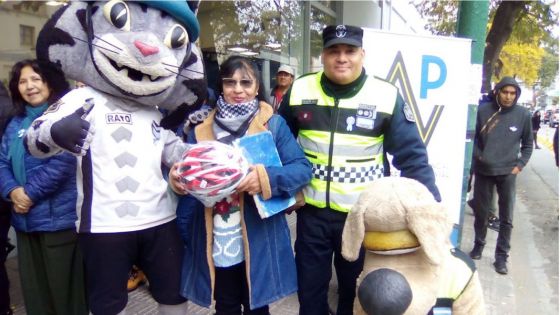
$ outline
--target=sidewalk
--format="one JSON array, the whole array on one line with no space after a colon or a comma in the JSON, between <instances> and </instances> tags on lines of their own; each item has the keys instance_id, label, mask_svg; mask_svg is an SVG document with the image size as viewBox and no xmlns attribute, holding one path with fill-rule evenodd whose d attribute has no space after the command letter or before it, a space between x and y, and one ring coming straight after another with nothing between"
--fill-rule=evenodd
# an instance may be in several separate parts
<instances>
[{"instance_id":1,"label":"sidewalk","mask_svg":"<svg viewBox=\"0 0 560 315\"><path fill-rule=\"evenodd\" d=\"M545 228L558 230L558 221L556 209L553 214L552 227L540 222L532 222L537 208L530 213L530 203L527 199L527 192L521 191L518 186L512 242L513 246L508 267L510 271L508 275L500 275L495 272L492 263L497 233L492 230L488 230L487 243L482 259L476 262L479 273L479 277L483 288L487 315L532 314L558 314L558 274L557 270L558 258L554 257L548 260L539 253L537 244L547 240L537 239L539 231ZM151 298L145 286L129 294L129 302L126 309L128 315L135 314L157 314L155 301ZM26 314L24 309L20 288L16 257L10 257L6 264L11 284L10 292L16 315ZM295 294L270 305L270 310L272 315L287 315L298 314L298 304L297 295ZM462 232L461 249L468 254L473 244L473 221L472 210L466 205ZM189 303L189 314L213 314L213 310L207 309ZM336 279L333 272L333 279L330 286L329 298L332 306L336 298ZM295 230L296 214L287 216L293 241L295 238ZM551 264L556 266L554 275L547 275L546 270ZM550 156L548 164L554 163ZM558 202L557 193L553 198Z\"/></svg>"},{"instance_id":2,"label":"sidewalk","mask_svg":"<svg viewBox=\"0 0 560 315\"><path fill-rule=\"evenodd\" d=\"M494 270L492 265L493 259L493 250L497 233L489 230L488 235L488 244L481 260L477 262L481 282L484 289L488 315L516 314L514 287L511 275L506 276L498 275ZM127 315L136 314L157 314L157 304L151 297L145 285L129 294L129 301L126 309ZM6 263L11 284L11 293L12 303L15 307L14 314L19 315L25 314L20 288L16 257L10 257ZM270 312L274 315L298 315L298 306L297 295L295 294L270 305ZM472 211L467 206L464 223L462 244L463 251L469 252L473 238L472 219L473 221ZM213 310L200 307L190 302L188 315L208 315L213 314ZM331 284L329 297L333 302L336 298L336 280L334 276ZM293 238L295 238L295 227L296 215L287 216ZM516 272L516 268L510 264L510 274ZM524 220L519 214L516 219ZM520 229L514 229L514 235L517 230L521 233ZM515 244L520 241L514 239Z\"/></svg>"}]
</instances>

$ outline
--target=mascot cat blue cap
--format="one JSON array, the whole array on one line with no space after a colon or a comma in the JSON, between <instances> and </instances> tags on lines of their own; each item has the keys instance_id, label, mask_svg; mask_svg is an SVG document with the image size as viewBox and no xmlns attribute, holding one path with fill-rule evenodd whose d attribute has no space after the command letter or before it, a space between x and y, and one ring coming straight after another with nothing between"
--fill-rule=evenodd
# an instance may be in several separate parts
<instances>
[{"instance_id":1,"label":"mascot cat blue cap","mask_svg":"<svg viewBox=\"0 0 560 315\"><path fill-rule=\"evenodd\" d=\"M189 6L186 1L167 1L150 0L146 1L136 1L136 2L145 4L152 7L156 8L169 14L172 16L185 26L192 42L196 41L199 35L199 24L197 19L195 15Z\"/></svg>"}]
</instances>

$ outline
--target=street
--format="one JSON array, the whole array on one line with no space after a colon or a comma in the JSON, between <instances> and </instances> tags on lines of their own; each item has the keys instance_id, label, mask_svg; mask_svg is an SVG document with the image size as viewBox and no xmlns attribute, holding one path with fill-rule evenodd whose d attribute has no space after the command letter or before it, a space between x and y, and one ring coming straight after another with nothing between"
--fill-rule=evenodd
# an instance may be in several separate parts
<instances>
[{"instance_id":1,"label":"street","mask_svg":"<svg viewBox=\"0 0 560 315\"><path fill-rule=\"evenodd\" d=\"M558 199L558 169L555 164L551 146L554 129L543 126L539 133L540 150L534 150L529 163L518 177L517 184L517 199L514 217L511 255L508 265L510 271L508 275L500 275L495 272L492 263L497 233L489 229L486 249L481 260L476 262L483 289L488 315L533 314L559 314L558 295L559 251L558 236L558 214L559 210ZM127 314L156 314L156 305L144 286L129 294ZM16 257L12 256L7 262L8 271L11 282L11 293L16 315L25 314L18 279ZM293 295L271 305L270 310L272 315L284 315L297 314L298 308L297 296ZM465 210L461 247L468 254L473 243L472 211L468 206ZM202 308L190 303L189 314L213 314L213 310ZM288 219L293 237L295 237L295 215L290 215ZM333 280L329 297L334 301L336 297L336 284Z\"/></svg>"}]
</instances>

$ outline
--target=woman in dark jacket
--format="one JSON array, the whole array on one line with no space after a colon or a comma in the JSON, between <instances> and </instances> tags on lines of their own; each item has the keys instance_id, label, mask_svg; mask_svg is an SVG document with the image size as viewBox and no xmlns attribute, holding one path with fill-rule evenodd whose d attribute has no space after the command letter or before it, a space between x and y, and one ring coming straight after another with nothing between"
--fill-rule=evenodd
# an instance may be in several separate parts
<instances>
[{"instance_id":1,"label":"woman in dark jacket","mask_svg":"<svg viewBox=\"0 0 560 315\"><path fill-rule=\"evenodd\" d=\"M39 63L35 60L24 60L15 64L12 69L9 84L9 88L16 116L10 121L2 138L0 150L0 192L3 198L11 201L13 205L12 224L17 232L18 260L20 277L26 310L28 314L88 314L85 299L83 277L82 257L78 250L75 227L76 215L76 183L75 179L76 163L75 157L69 154L60 154L47 159L34 158L25 150L23 138L34 119L42 115L45 110L69 90L69 86L61 72L53 66Z\"/></svg>"},{"instance_id":2,"label":"woman in dark jacket","mask_svg":"<svg viewBox=\"0 0 560 315\"><path fill-rule=\"evenodd\" d=\"M216 107L205 121L189 132L188 141L192 143L215 140L228 144L243 136L267 131L271 132L275 147L268 148L270 155L276 150L283 166L265 166L261 164L254 165L233 193L211 207L206 207L191 195L181 197L177 208L178 224L185 243L181 294L194 303L208 307L214 298L216 315L250 314L255 315L269 314L268 304L297 292L296 270L288 225L283 211L263 219L259 214L253 196L259 194L266 200L272 197L291 198L308 183L311 177L311 167L282 117L274 114L271 106L262 100L260 77L256 65L246 58L236 56L229 58L221 65L219 83L220 94ZM173 169L170 174L171 184L175 191L184 194Z\"/></svg>"}]
</instances>

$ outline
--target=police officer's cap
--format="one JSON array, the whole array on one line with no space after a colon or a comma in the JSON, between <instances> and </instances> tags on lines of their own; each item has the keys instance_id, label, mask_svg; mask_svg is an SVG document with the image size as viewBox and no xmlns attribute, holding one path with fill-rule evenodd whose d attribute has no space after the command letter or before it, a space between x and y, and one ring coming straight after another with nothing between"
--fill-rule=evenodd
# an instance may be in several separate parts
<instances>
[{"instance_id":1,"label":"police officer's cap","mask_svg":"<svg viewBox=\"0 0 560 315\"><path fill-rule=\"evenodd\" d=\"M359 27L348 25L331 25L326 27L323 31L322 35L323 39L323 48L327 48L334 45L339 44L344 44L358 47L362 47L363 30Z\"/></svg>"}]
</instances>

